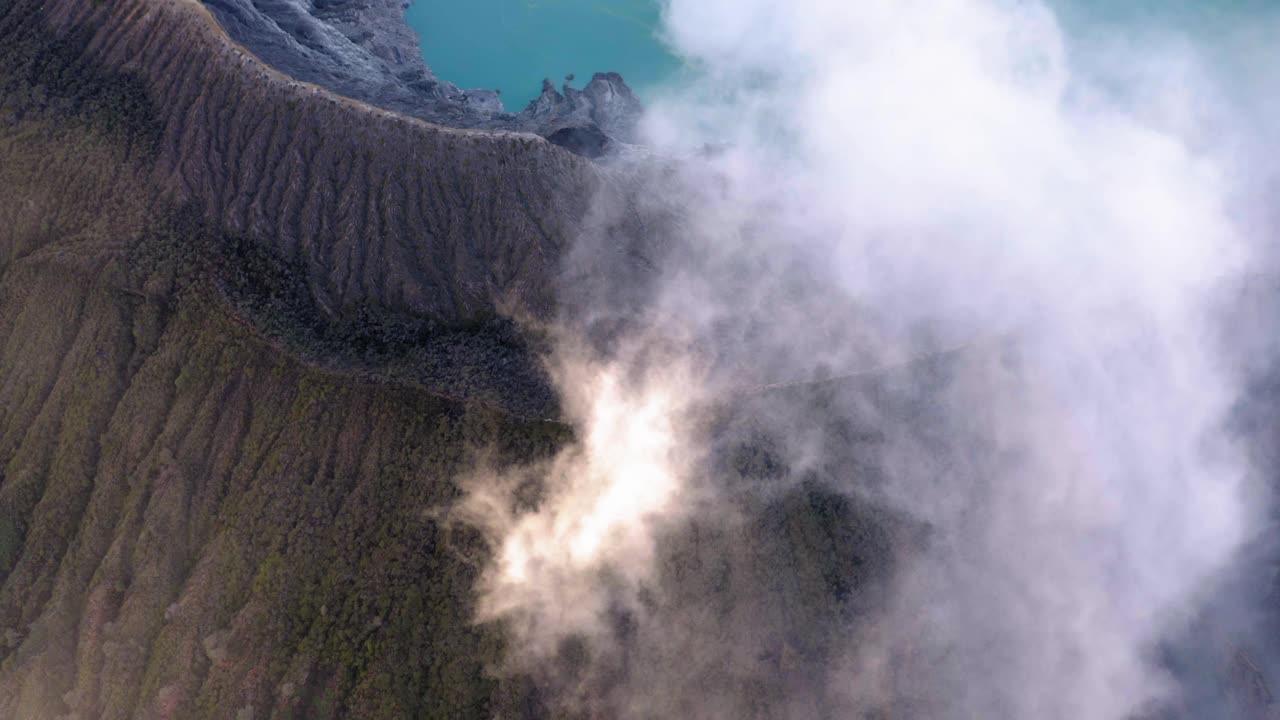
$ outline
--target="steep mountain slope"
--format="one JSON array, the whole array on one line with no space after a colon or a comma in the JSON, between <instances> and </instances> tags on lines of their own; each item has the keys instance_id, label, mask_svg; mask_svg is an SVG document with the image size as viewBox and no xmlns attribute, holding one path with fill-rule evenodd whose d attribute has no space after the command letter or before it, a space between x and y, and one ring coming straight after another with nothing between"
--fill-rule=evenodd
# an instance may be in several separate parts
<instances>
[{"instance_id":1,"label":"steep mountain slope","mask_svg":"<svg viewBox=\"0 0 1280 720\"><path fill-rule=\"evenodd\" d=\"M42 4L39 19L24 15L25 3L11 3L5 39L22 38L38 22L59 39L84 49L84 61L104 70L124 73L149 106L129 111L155 148L146 183L156 195L172 201L193 201L220 228L254 238L305 267L314 297L332 313L365 301L456 322L474 319L505 305L543 314L550 308L549 279L596 182L593 166L530 135L473 133L434 126L367 107L273 73L227 39L201 5L193 2L126 2L116 3L55 2Z\"/></svg>"},{"instance_id":2,"label":"steep mountain slope","mask_svg":"<svg viewBox=\"0 0 1280 720\"><path fill-rule=\"evenodd\" d=\"M496 465L542 458L569 439L556 408L536 359L537 335L502 318L502 313L535 318L553 312L556 264L600 179L594 166L533 136L459 132L378 111L274 74L230 42L191 0L0 0L0 227L0 718L544 717L558 689L502 670L503 632L473 623L474 583L486 550L475 533L445 519L479 453ZM830 582L830 603L874 560L837 566L857 549L835 540L861 527L853 510L800 493L745 533L774 539L739 563L738 582L779 572L778 588ZM741 540L689 540L707 565ZM769 567L777 554L822 559ZM818 601L796 611L831 614L835 606ZM779 623L809 627L801 615Z\"/></svg>"},{"instance_id":3,"label":"steep mountain slope","mask_svg":"<svg viewBox=\"0 0 1280 720\"><path fill-rule=\"evenodd\" d=\"M452 552L429 512L455 494L449 481L468 448L506 439L520 455L535 455L564 433L557 425L519 421L418 388L311 366L328 345L259 326L258 300L278 310L274 248L232 242L198 203L177 208L184 194L165 188L164 165L182 166L183 150L164 147L166 128L152 93L138 76L115 73L80 52L112 35L56 35L30 7L7 4L3 9L5 61L0 174L7 189L0 215L0 505L0 717L232 717L248 708L304 717L361 714L483 715L493 693L482 672L482 634L469 624L467 587L475 572ZM160 23L173 8L138 6L131 17ZM374 323L362 331L385 344L393 333Z\"/></svg>"}]
</instances>

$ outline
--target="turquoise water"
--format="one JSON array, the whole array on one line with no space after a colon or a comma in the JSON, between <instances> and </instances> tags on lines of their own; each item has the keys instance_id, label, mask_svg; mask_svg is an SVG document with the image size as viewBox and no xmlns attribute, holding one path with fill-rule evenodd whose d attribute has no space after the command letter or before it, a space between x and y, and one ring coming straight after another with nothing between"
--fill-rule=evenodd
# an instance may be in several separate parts
<instances>
[{"instance_id":1,"label":"turquoise water","mask_svg":"<svg viewBox=\"0 0 1280 720\"><path fill-rule=\"evenodd\" d=\"M1244 18L1263 16L1277 8L1276 0L1049 0L1049 4L1068 28L1076 29L1096 23L1113 29L1124 26L1136 29L1169 29L1192 34L1218 32L1237 23Z\"/></svg>"},{"instance_id":2,"label":"turquoise water","mask_svg":"<svg viewBox=\"0 0 1280 720\"><path fill-rule=\"evenodd\" d=\"M519 111L539 94L544 77L561 86L567 74L576 74L575 87L582 87L596 71L618 71L643 99L646 90L673 76L681 65L658 38L660 19L659 0L414 0L405 17L418 33L426 60L440 78L464 88L499 89L508 111ZM1247 33L1252 18L1276 16L1280 0L1048 0L1070 36L1082 41L1096 34L1116 36L1174 32L1199 44L1232 46L1231 73L1242 77L1275 67L1273 55L1267 63L1255 62L1261 49L1271 47L1270 35L1251 41L1260 47L1252 50Z\"/></svg>"},{"instance_id":3,"label":"turquoise water","mask_svg":"<svg viewBox=\"0 0 1280 720\"><path fill-rule=\"evenodd\" d=\"M498 89L509 112L521 110L540 93L542 80L548 78L559 87L567 74L577 75L573 87L583 87L593 72L616 71L643 97L644 89L658 83L680 66L657 37L660 14L657 0L415 0L406 12L408 23L418 32L426 61L438 77L464 88Z\"/></svg>"},{"instance_id":4,"label":"turquoise water","mask_svg":"<svg viewBox=\"0 0 1280 720\"><path fill-rule=\"evenodd\" d=\"M1089 42L1100 39L1129 40L1134 48L1154 39L1194 50L1196 59L1217 80L1217 89L1236 101L1236 110L1266 112L1270 118L1280 106L1276 104L1277 72L1280 68L1280 47L1275 42L1275 33L1280 27L1280 3L1275 0L1048 0L1068 36L1074 41L1077 54L1087 55L1096 47Z\"/></svg>"}]
</instances>

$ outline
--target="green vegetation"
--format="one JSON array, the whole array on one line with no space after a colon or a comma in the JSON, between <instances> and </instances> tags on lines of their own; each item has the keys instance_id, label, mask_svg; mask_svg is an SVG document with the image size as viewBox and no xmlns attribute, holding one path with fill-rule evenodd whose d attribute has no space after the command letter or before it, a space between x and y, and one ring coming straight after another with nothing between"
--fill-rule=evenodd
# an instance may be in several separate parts
<instances>
[{"instance_id":1,"label":"green vegetation","mask_svg":"<svg viewBox=\"0 0 1280 720\"><path fill-rule=\"evenodd\" d=\"M0 46L0 109L10 113L15 121L29 114L81 119L127 146L144 153L154 153L163 129L143 83L137 76L105 72L82 52L88 40L88 32L75 33L63 38L53 37L42 25L39 17L14 10L16 0L0 0L0 34L5 40Z\"/></svg>"}]
</instances>

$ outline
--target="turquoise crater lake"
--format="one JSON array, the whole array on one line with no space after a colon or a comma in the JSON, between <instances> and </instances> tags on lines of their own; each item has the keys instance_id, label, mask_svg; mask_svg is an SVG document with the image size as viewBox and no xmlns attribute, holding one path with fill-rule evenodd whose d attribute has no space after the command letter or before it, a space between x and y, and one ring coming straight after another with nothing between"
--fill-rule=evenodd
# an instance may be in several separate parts
<instances>
[{"instance_id":1,"label":"turquoise crater lake","mask_svg":"<svg viewBox=\"0 0 1280 720\"><path fill-rule=\"evenodd\" d=\"M645 89L659 83L679 68L679 63L659 40L660 10L656 0L414 0L404 15L419 36L424 56L437 77L465 88L499 89L507 111L518 112L539 95L544 77L559 87L570 73L576 75L575 88L584 85L594 72L616 71L643 97Z\"/></svg>"}]
</instances>

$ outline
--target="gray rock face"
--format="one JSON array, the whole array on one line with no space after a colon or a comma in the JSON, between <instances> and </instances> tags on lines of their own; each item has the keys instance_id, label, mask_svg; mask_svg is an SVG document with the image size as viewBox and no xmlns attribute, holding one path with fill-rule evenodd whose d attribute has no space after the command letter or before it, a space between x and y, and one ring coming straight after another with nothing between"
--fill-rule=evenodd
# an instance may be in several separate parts
<instances>
[{"instance_id":1,"label":"gray rock face","mask_svg":"<svg viewBox=\"0 0 1280 720\"><path fill-rule=\"evenodd\" d=\"M601 136L607 140L633 142L637 125L644 108L618 73L597 73L581 91L565 85L559 93L549 81L544 81L542 95L517 116L518 128L544 135L553 141L569 132L576 138ZM573 150L573 145L558 143Z\"/></svg>"},{"instance_id":2,"label":"gray rock face","mask_svg":"<svg viewBox=\"0 0 1280 720\"><path fill-rule=\"evenodd\" d=\"M439 124L462 128L528 131L552 138L573 138L572 142L556 142L573 151L593 157L605 153L615 142L630 142L643 107L618 73L597 73L581 91L565 85L559 92L546 80L542 95L519 113L509 113L494 90L478 89L465 90L435 76L422 58L415 33L403 19L408 0L201 0L233 39L277 70L298 79L320 85L342 95Z\"/></svg>"},{"instance_id":3,"label":"gray rock face","mask_svg":"<svg viewBox=\"0 0 1280 720\"><path fill-rule=\"evenodd\" d=\"M304 81L320 84L343 94L359 94L391 109L426 113L440 97L439 84L421 58L413 32L403 21L403 7L398 0L203 0L206 6L235 40L280 71Z\"/></svg>"}]
</instances>

